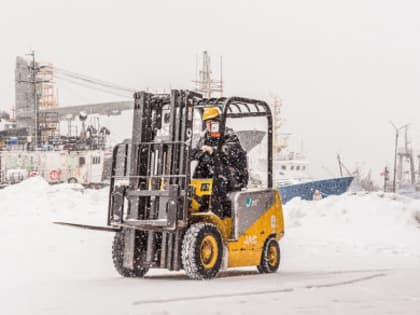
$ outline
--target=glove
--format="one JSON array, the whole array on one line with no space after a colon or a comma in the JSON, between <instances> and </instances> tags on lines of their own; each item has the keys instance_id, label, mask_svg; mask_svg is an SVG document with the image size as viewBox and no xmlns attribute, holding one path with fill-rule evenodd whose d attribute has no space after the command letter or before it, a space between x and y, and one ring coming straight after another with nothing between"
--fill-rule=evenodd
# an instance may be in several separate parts
<instances>
[{"instance_id":1,"label":"glove","mask_svg":"<svg viewBox=\"0 0 420 315\"><path fill-rule=\"evenodd\" d=\"M204 145L199 149L203 152L207 152L210 155L212 155L214 150L213 149L211 146Z\"/></svg>"}]
</instances>

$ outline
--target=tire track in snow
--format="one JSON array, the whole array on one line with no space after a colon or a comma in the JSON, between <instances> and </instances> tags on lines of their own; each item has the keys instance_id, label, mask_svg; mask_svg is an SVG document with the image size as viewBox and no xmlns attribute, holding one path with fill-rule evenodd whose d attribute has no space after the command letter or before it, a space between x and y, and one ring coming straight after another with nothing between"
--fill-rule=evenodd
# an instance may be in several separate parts
<instances>
[{"instance_id":1,"label":"tire track in snow","mask_svg":"<svg viewBox=\"0 0 420 315\"><path fill-rule=\"evenodd\" d=\"M149 304L156 303L163 303L176 302L187 301L207 299L213 299L231 297L240 297L244 296L257 295L277 293L291 292L295 290L292 288L285 288L287 289L269 290L259 291L245 292L241 292L230 294L222 294L206 295L198 296L180 297L165 299L140 300L140 301L133 302L133 305Z\"/></svg>"},{"instance_id":2,"label":"tire track in snow","mask_svg":"<svg viewBox=\"0 0 420 315\"><path fill-rule=\"evenodd\" d=\"M375 274L373 275L360 278L353 279L351 280L333 283L329 284L313 285L308 285L304 287L308 289L317 288L332 287L345 285L368 280L373 279L378 277L382 277L388 275L384 273L380 273L382 274Z\"/></svg>"},{"instance_id":3,"label":"tire track in snow","mask_svg":"<svg viewBox=\"0 0 420 315\"><path fill-rule=\"evenodd\" d=\"M257 291L222 294L205 295L197 296L176 297L172 298L164 299L157 299L141 300L133 302L132 305L138 305L160 303L183 302L188 301L208 299L213 299L235 297L251 296L260 295L279 293L289 293L301 288L305 289L324 288L340 286L346 285L369 280L380 277L388 275L384 273L376 274L364 277L357 278L345 281L336 282L332 283L315 285L307 285L303 287L291 288L278 289Z\"/></svg>"}]
</instances>

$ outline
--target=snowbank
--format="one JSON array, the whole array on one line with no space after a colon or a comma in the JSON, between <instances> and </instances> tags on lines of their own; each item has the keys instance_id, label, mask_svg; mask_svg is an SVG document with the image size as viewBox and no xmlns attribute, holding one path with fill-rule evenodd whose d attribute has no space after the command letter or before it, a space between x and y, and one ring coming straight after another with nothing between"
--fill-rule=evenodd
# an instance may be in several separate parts
<instances>
[{"instance_id":1,"label":"snowbank","mask_svg":"<svg viewBox=\"0 0 420 315\"><path fill-rule=\"evenodd\" d=\"M286 234L283 244L292 268L302 268L302 261L311 261L312 265L321 268L345 268L349 260L361 267L389 267L404 263L400 256L407 256L420 257L420 224L416 219L420 214L420 200L413 199L393 194L376 192L378 193L349 193L339 196L333 196L317 201L308 201L295 198L289 202L284 207Z\"/></svg>"},{"instance_id":2,"label":"snowbank","mask_svg":"<svg viewBox=\"0 0 420 315\"><path fill-rule=\"evenodd\" d=\"M378 192L370 193L363 192L359 193L349 193L339 196L333 196L317 201L307 201L296 198L289 202L284 208L286 216L286 223L288 228L298 227L303 225L309 229L315 226L322 226L331 229L351 227L360 230L374 230L378 233L387 233L391 230L400 230L404 231L417 228L419 224L416 218L420 210L420 200L413 199L406 197L393 194Z\"/></svg>"},{"instance_id":3,"label":"snowbank","mask_svg":"<svg viewBox=\"0 0 420 315\"><path fill-rule=\"evenodd\" d=\"M307 201L296 198L290 201L284 208L286 231L286 240L289 235L299 235L300 239L310 238L311 241L317 241L346 244L353 246L388 246L411 244L413 239L417 241L417 237L420 233L419 225L420 211L420 200L413 199L393 194L379 193L349 193L339 196L331 196L319 201ZM10 186L0 191L1 208L0 215L3 223L13 221L15 226L39 223L49 223L55 220L102 224L106 221L108 194L108 189L94 190L85 189L77 184L68 184L50 185L40 177L33 177L19 184ZM420 246L416 246L412 249L420 252Z\"/></svg>"},{"instance_id":4,"label":"snowbank","mask_svg":"<svg viewBox=\"0 0 420 315\"><path fill-rule=\"evenodd\" d=\"M25 221L29 220L33 221L38 217L43 220L63 217L85 219L86 215L106 212L108 189L96 190L98 191L84 189L80 184L65 184L49 185L42 177L32 177L18 184L9 186L0 191L0 198L1 202L0 217L1 219L17 217L21 220Z\"/></svg>"}]
</instances>

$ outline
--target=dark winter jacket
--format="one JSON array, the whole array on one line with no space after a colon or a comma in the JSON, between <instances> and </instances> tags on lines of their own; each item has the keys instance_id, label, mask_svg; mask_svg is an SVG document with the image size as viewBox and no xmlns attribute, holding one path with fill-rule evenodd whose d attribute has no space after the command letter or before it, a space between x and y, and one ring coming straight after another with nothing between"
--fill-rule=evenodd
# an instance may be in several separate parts
<instances>
[{"instance_id":1,"label":"dark winter jacket","mask_svg":"<svg viewBox=\"0 0 420 315\"><path fill-rule=\"evenodd\" d=\"M226 128L223 139L210 137L209 133L206 130L204 134L200 139L196 147L192 152L192 158L199 162L194 174L193 178L213 178L215 170L216 164L219 164L218 174L225 177L226 181L226 191L232 191L239 190L247 186L248 180L248 173L246 152L242 147L237 136L232 129ZM211 146L213 149L213 155L205 154L199 149L204 145ZM221 151L217 152L218 141L222 141Z\"/></svg>"}]
</instances>

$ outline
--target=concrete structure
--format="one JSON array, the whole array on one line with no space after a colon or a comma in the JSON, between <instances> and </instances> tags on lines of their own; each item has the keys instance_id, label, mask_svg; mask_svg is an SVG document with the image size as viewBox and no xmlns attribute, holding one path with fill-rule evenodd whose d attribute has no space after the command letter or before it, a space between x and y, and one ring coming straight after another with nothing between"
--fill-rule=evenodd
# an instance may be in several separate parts
<instances>
[{"instance_id":1,"label":"concrete structure","mask_svg":"<svg viewBox=\"0 0 420 315\"><path fill-rule=\"evenodd\" d=\"M32 137L36 134L40 135L37 142L42 143L44 138L58 134L59 121L74 119L82 111L89 115L93 114L112 115L120 115L122 110L129 110L133 109L133 101L127 101L103 103L81 105L65 107L58 107L56 95L56 88L54 80L54 68L52 64L41 66L36 62L29 62L22 57L16 57L15 82L15 98L16 128L27 130L27 135ZM38 132L35 132L35 125L38 125Z\"/></svg>"},{"instance_id":2,"label":"concrete structure","mask_svg":"<svg viewBox=\"0 0 420 315\"><path fill-rule=\"evenodd\" d=\"M33 84L31 84L32 78L32 74L31 65L22 57L16 57L15 80L15 104L16 126L18 128L25 128L28 130L28 134L33 135L34 133L34 120L35 100Z\"/></svg>"}]
</instances>

